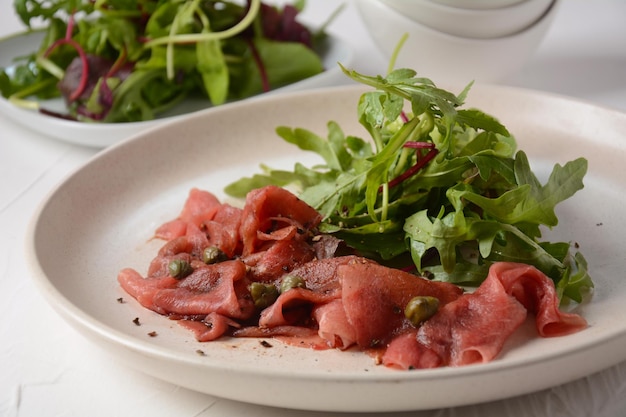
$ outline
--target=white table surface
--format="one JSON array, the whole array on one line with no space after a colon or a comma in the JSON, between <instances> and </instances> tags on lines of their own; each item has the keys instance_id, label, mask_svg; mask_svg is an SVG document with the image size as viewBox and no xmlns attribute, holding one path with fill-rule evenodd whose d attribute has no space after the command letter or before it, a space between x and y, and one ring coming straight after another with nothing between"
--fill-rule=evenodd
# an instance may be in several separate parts
<instances>
[{"instance_id":1,"label":"white table surface","mask_svg":"<svg viewBox=\"0 0 626 417\"><path fill-rule=\"evenodd\" d=\"M250 416L319 417L331 414L269 408L225 400L184 389L128 369L86 340L57 316L36 290L30 279L23 248L27 225L37 205L67 175L96 154L98 150L69 144L44 137L16 124L0 113L0 415L16 417L67 416L168 416L227 417ZM510 85L557 93L626 111L626 0L564 0L554 23L533 59L516 75L503 82ZM431 416L594 416L609 417L626 415L626 362L600 373L538 393L496 402L443 410L402 413L397 415L422 417ZM364 73L383 73L387 63L382 54L377 51L358 15L351 0L330 27L329 31L351 43L355 52L352 67ZM304 17L309 21L321 23L340 2L331 0L309 0ZM12 11L12 0L0 0L0 37L23 29Z\"/></svg>"}]
</instances>

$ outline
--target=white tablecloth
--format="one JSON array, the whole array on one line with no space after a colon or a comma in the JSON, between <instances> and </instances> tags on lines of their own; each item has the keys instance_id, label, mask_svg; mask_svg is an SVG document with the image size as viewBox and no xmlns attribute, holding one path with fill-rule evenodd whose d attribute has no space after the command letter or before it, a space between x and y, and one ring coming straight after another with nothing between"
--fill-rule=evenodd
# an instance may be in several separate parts
<instances>
[{"instance_id":1,"label":"white tablecloth","mask_svg":"<svg viewBox=\"0 0 626 417\"><path fill-rule=\"evenodd\" d=\"M319 417L331 414L269 408L225 400L191 391L146 376L120 365L106 353L93 346L58 317L35 289L30 279L23 248L26 227L37 205L64 177L96 154L97 150L64 143L32 132L0 114L0 415L16 417L69 416L164 416L230 417L249 416ZM626 0L564 0L552 27L534 57L520 73L506 80L506 84L562 94L626 111ZM419 417L470 416L586 416L614 417L626 415L626 362L612 368L571 383L534 394L491 403L436 411L420 411L398 414ZM388 63L374 46L351 1L346 1L347 6L328 30L352 44L355 55L352 66L363 73L382 73ZM304 16L308 22L321 23L340 2L329 0L310 0ZM23 29L12 11L12 0L0 0L0 37Z\"/></svg>"}]
</instances>

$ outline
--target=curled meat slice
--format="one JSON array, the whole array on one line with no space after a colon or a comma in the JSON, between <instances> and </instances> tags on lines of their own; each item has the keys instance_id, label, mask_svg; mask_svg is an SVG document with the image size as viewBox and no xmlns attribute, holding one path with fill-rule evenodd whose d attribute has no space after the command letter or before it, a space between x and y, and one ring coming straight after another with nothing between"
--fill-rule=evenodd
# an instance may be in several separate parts
<instances>
[{"instance_id":1,"label":"curled meat slice","mask_svg":"<svg viewBox=\"0 0 626 417\"><path fill-rule=\"evenodd\" d=\"M249 268L249 275L251 280L268 282L277 279L287 272L291 271L298 266L310 261L314 259L315 254L313 249L305 242L301 240L282 240L270 243L266 249L241 259Z\"/></svg>"},{"instance_id":2,"label":"curled meat slice","mask_svg":"<svg viewBox=\"0 0 626 417\"><path fill-rule=\"evenodd\" d=\"M295 288L281 294L272 305L262 311L259 318L259 327L274 327L286 325L299 325L307 327L311 327L311 310L313 306L327 303L330 299L327 295L302 288Z\"/></svg>"},{"instance_id":3,"label":"curled meat slice","mask_svg":"<svg viewBox=\"0 0 626 417\"><path fill-rule=\"evenodd\" d=\"M204 221L212 220L221 204L217 198L211 193L207 191L194 188L192 188L178 217L182 221L193 224L199 227Z\"/></svg>"},{"instance_id":4,"label":"curled meat slice","mask_svg":"<svg viewBox=\"0 0 626 417\"><path fill-rule=\"evenodd\" d=\"M238 337L245 337L260 338L271 337L284 343L292 346L322 350L329 349L326 341L320 337L315 329L299 326L284 325L268 328L261 328L256 326L239 329L233 332L233 336Z\"/></svg>"},{"instance_id":5,"label":"curled meat slice","mask_svg":"<svg viewBox=\"0 0 626 417\"><path fill-rule=\"evenodd\" d=\"M326 341L329 347L341 349L347 349L356 343L356 331L347 318L343 303L340 299L335 299L327 303L319 306L313 310L312 315L318 324L318 333L320 337Z\"/></svg>"},{"instance_id":6,"label":"curled meat slice","mask_svg":"<svg viewBox=\"0 0 626 417\"><path fill-rule=\"evenodd\" d=\"M338 277L342 286L342 299L347 318L354 328L356 333L356 344L362 348L372 348L386 344L403 328L408 327L408 322L404 315L404 308L411 299L416 296L432 296L438 299L441 306L459 298L463 290L453 284L430 281L409 273L370 262L356 261L338 267Z\"/></svg>"},{"instance_id":7,"label":"curled meat slice","mask_svg":"<svg viewBox=\"0 0 626 417\"><path fill-rule=\"evenodd\" d=\"M398 369L427 369L440 367L444 365L442 358L435 352L417 341L417 329L415 329L402 334L393 339L384 351L380 360L385 366Z\"/></svg>"},{"instance_id":8,"label":"curled meat slice","mask_svg":"<svg viewBox=\"0 0 626 417\"><path fill-rule=\"evenodd\" d=\"M464 295L444 306L419 328L414 341L407 340L393 341L383 358L383 363L402 368L412 368L429 367L433 362L431 356L435 354L442 365L457 366L491 361L500 353L505 342L524 321L529 313L534 314L537 330L540 336L549 337L569 334L583 329L588 325L580 315L560 311L558 307L559 302L552 280L534 267L524 264L501 262L491 266L488 276L474 293ZM410 355L404 354L396 343L414 347Z\"/></svg>"},{"instance_id":9,"label":"curled meat slice","mask_svg":"<svg viewBox=\"0 0 626 417\"><path fill-rule=\"evenodd\" d=\"M242 319L248 318L253 312L254 308L253 304L243 287L239 292L237 282L245 280L246 268L244 264L239 261L227 261L221 263L209 265L197 269L189 276L181 280L176 288L169 288L161 290L154 295L153 302L160 309L168 314L172 314L185 316L204 315L214 312L233 318Z\"/></svg>"},{"instance_id":10,"label":"curled meat slice","mask_svg":"<svg viewBox=\"0 0 626 417\"><path fill-rule=\"evenodd\" d=\"M577 332L587 327L586 321L581 315L563 312L559 308L559 300L552 280L534 267L526 264L500 262L493 265L490 270L487 280L496 278L501 281L505 291L516 299L530 312L536 315L536 327L539 334L544 337L561 336Z\"/></svg>"},{"instance_id":11,"label":"curled meat slice","mask_svg":"<svg viewBox=\"0 0 626 417\"><path fill-rule=\"evenodd\" d=\"M289 191L275 186L267 186L248 193L243 211L243 216L240 230L240 234L243 244L243 255L245 256L256 252L266 238L259 240L259 232L265 235L270 234L285 226L284 222L277 222L276 218L285 218L290 226L296 225L301 233L315 228L321 220L321 215L314 209Z\"/></svg>"},{"instance_id":12,"label":"curled meat slice","mask_svg":"<svg viewBox=\"0 0 626 417\"><path fill-rule=\"evenodd\" d=\"M117 279L122 288L133 297L144 307L164 315L164 310L154 303L154 299L157 293L164 289L175 288L178 283L177 279L168 276L144 278L135 270L131 268L125 268L119 272Z\"/></svg>"},{"instance_id":13,"label":"curled meat slice","mask_svg":"<svg viewBox=\"0 0 626 417\"><path fill-rule=\"evenodd\" d=\"M179 321L179 324L185 328L192 331L195 336L197 341L202 342L206 342L218 339L226 333L230 327L238 328L240 327L239 323L226 316L214 312L210 312L204 319L199 321L195 320L188 320L184 319Z\"/></svg>"},{"instance_id":14,"label":"curled meat slice","mask_svg":"<svg viewBox=\"0 0 626 417\"><path fill-rule=\"evenodd\" d=\"M241 253L241 245L239 231L242 218L242 209L225 204L223 204L216 212L213 219L204 222L201 228L205 231L208 241L208 245L215 246L222 250L228 257L233 257Z\"/></svg>"},{"instance_id":15,"label":"curled meat slice","mask_svg":"<svg viewBox=\"0 0 626 417\"><path fill-rule=\"evenodd\" d=\"M423 324L418 333L418 341L435 352L446 365L457 366L475 363L482 363L490 361L498 355L506 341L512 334L525 320L527 313L526 309L514 298L507 294L497 276L492 274L494 278L488 279L472 294L468 294L441 308L437 314Z\"/></svg>"},{"instance_id":16,"label":"curled meat slice","mask_svg":"<svg viewBox=\"0 0 626 417\"><path fill-rule=\"evenodd\" d=\"M158 227L155 233L155 237L160 239L167 240L171 240L185 235L187 228L187 222L180 219L175 219L165 223Z\"/></svg>"}]
</instances>

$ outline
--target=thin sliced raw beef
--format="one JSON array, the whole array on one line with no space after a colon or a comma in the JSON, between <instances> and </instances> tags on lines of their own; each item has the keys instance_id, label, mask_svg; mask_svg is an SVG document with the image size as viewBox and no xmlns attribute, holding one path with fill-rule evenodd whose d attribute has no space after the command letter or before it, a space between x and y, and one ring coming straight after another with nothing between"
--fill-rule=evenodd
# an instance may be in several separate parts
<instances>
[{"instance_id":1,"label":"thin sliced raw beef","mask_svg":"<svg viewBox=\"0 0 626 417\"><path fill-rule=\"evenodd\" d=\"M250 192L247 196L240 229L240 233L243 243L243 256L257 252L258 247L264 243L259 237L259 232L267 234L277 230L277 225L284 227L283 222L277 222L276 218L282 217L290 221L291 225L296 224L301 234L316 227L321 220L321 216L317 211L290 192L282 188L274 186L267 186Z\"/></svg>"},{"instance_id":2,"label":"thin sliced raw beef","mask_svg":"<svg viewBox=\"0 0 626 417\"><path fill-rule=\"evenodd\" d=\"M250 317L254 310L254 306L247 293L238 294L236 282L246 279L246 267L241 261L227 261L220 263L209 265L197 269L189 276L181 280L176 288L166 289L159 291L154 295L153 302L160 310L170 314L187 316L204 315L214 312L233 318L244 319Z\"/></svg>"},{"instance_id":3,"label":"thin sliced raw beef","mask_svg":"<svg viewBox=\"0 0 626 417\"><path fill-rule=\"evenodd\" d=\"M230 327L238 328L241 327L238 322L228 317L211 311L202 321L184 319L179 321L179 324L193 332L198 342L206 342L218 339L228 331Z\"/></svg>"},{"instance_id":4,"label":"thin sliced raw beef","mask_svg":"<svg viewBox=\"0 0 626 417\"><path fill-rule=\"evenodd\" d=\"M241 253L242 245L239 235L239 230L241 223L243 211L239 208L226 204L222 204L217 210L213 219L204 222L202 228L205 232L207 236L209 245L217 247L223 251L227 257L232 257Z\"/></svg>"},{"instance_id":5,"label":"thin sliced raw beef","mask_svg":"<svg viewBox=\"0 0 626 417\"><path fill-rule=\"evenodd\" d=\"M289 274L302 278L306 283L307 288L313 291L324 293L330 297L340 297L341 293L341 283L337 276L337 270L340 266L356 262L369 262L374 263L374 261L356 256L351 255L333 258L315 259L309 262L304 263L292 270Z\"/></svg>"},{"instance_id":6,"label":"thin sliced raw beef","mask_svg":"<svg viewBox=\"0 0 626 417\"><path fill-rule=\"evenodd\" d=\"M271 337L289 345L304 348L308 348L318 350L324 350L329 348L326 341L319 336L317 330L306 327L285 325L268 328L252 327L247 327L233 331L233 336L237 337L256 338L264 338Z\"/></svg>"},{"instance_id":7,"label":"thin sliced raw beef","mask_svg":"<svg viewBox=\"0 0 626 417\"><path fill-rule=\"evenodd\" d=\"M553 282L544 274L532 266L523 264L502 262L493 264L486 279L474 293L465 295L439 309L438 313L423 324L417 332L416 342L419 346L415 347L412 355L402 357L402 350L392 343L382 359L384 364L404 368L419 368L432 361L421 359L420 355L426 354L430 356L434 353L439 357L442 365L455 366L489 362L500 353L506 340L525 320L528 312L535 314L536 327L540 336L566 335L584 329L587 325L586 321L579 315L561 312L558 308L558 301Z\"/></svg>"},{"instance_id":8,"label":"thin sliced raw beef","mask_svg":"<svg viewBox=\"0 0 626 417\"><path fill-rule=\"evenodd\" d=\"M346 315L344 305L341 299L335 299L313 309L312 316L318 324L318 333L321 338L325 340L329 348L347 349L356 343L357 338L355 329L349 321Z\"/></svg>"},{"instance_id":9,"label":"thin sliced raw beef","mask_svg":"<svg viewBox=\"0 0 626 417\"><path fill-rule=\"evenodd\" d=\"M311 327L317 326L319 336L325 343L325 348L347 348L355 343L355 332L352 326L347 321L341 298L341 286L337 274L337 270L340 266L353 262L374 262L366 259L353 256L344 257L330 258L310 261L302 264L291 272L289 274L300 278L306 282L306 289L297 288L286 292L280 295L274 304L262 311L260 315L259 326L267 328L293 325L297 323ZM321 344L316 342L317 348L321 348ZM281 285L277 280L276 285Z\"/></svg>"},{"instance_id":10,"label":"thin sliced raw beef","mask_svg":"<svg viewBox=\"0 0 626 417\"><path fill-rule=\"evenodd\" d=\"M383 351L382 358L377 361L388 367L398 369L427 369L440 367L444 365L440 356L432 350L417 341L417 329L413 329L394 338L388 346Z\"/></svg>"},{"instance_id":11,"label":"thin sliced raw beef","mask_svg":"<svg viewBox=\"0 0 626 417\"><path fill-rule=\"evenodd\" d=\"M208 222L214 219L223 206L214 195L206 191L194 188L190 191L182 209L178 217L159 226L155 232L155 237L168 241L186 235L189 223L197 227L201 227L204 222Z\"/></svg>"},{"instance_id":12,"label":"thin sliced raw beef","mask_svg":"<svg viewBox=\"0 0 626 417\"><path fill-rule=\"evenodd\" d=\"M328 295L302 288L294 288L281 294L272 305L266 308L260 313L259 322L259 327L275 327L287 325L298 325L307 327L311 327L311 314L312 306L326 303L331 299Z\"/></svg>"},{"instance_id":13,"label":"thin sliced raw beef","mask_svg":"<svg viewBox=\"0 0 626 417\"><path fill-rule=\"evenodd\" d=\"M158 252L157 256L170 256L182 253L190 254L194 247L192 241L185 236L181 236L171 240L167 242L162 246Z\"/></svg>"},{"instance_id":14,"label":"thin sliced raw beef","mask_svg":"<svg viewBox=\"0 0 626 417\"><path fill-rule=\"evenodd\" d=\"M158 307L154 302L154 298L157 293L165 289L175 288L179 281L169 276L147 278L143 278L137 271L131 268L125 268L119 272L117 279L121 286L127 293L133 297L144 307L165 315L165 311Z\"/></svg>"},{"instance_id":15,"label":"thin sliced raw beef","mask_svg":"<svg viewBox=\"0 0 626 417\"><path fill-rule=\"evenodd\" d=\"M502 284L495 274L489 274L493 278L485 280L473 294L468 294L449 304L440 309L438 313L422 325L418 333L418 341L438 354L444 364L452 366L457 366L490 361L498 355L507 339L525 320L527 313L526 309L514 298L507 294Z\"/></svg>"},{"instance_id":16,"label":"thin sliced raw beef","mask_svg":"<svg viewBox=\"0 0 626 417\"><path fill-rule=\"evenodd\" d=\"M184 222L191 223L199 227L204 221L212 220L221 204L215 196L207 191L195 188L191 188L190 192L178 218Z\"/></svg>"},{"instance_id":17,"label":"thin sliced raw beef","mask_svg":"<svg viewBox=\"0 0 626 417\"><path fill-rule=\"evenodd\" d=\"M285 292L279 296L275 303L261 312L259 326L264 327L271 327L295 324L299 322L306 326L311 326L310 321L304 320L312 317L318 328L318 333L326 342L328 347L345 349L356 343L359 347L368 349L377 346L382 346L403 330L410 326L404 315L404 308L410 299L418 295L428 295L437 297L443 305L455 299L462 293L461 289L451 284L429 281L409 273L379 265L370 260L354 256L317 260L305 263L290 274L302 278L306 283L306 289L298 288Z\"/></svg>"},{"instance_id":18,"label":"thin sliced raw beef","mask_svg":"<svg viewBox=\"0 0 626 417\"><path fill-rule=\"evenodd\" d=\"M154 258L151 262L148 269L147 276L151 278L162 277L169 276L169 263L174 260L182 260L187 262L191 262L191 254L184 252L171 255L160 255Z\"/></svg>"},{"instance_id":19,"label":"thin sliced raw beef","mask_svg":"<svg viewBox=\"0 0 626 417\"><path fill-rule=\"evenodd\" d=\"M561 336L577 332L587 327L586 319L577 314L565 313L559 309L559 300L553 282L546 276L534 267L525 264L500 262L493 265L490 270L490 276L497 276L502 283L507 293L514 297L531 313L536 314L536 327L541 336L546 337Z\"/></svg>"},{"instance_id":20,"label":"thin sliced raw beef","mask_svg":"<svg viewBox=\"0 0 626 417\"><path fill-rule=\"evenodd\" d=\"M168 241L178 237L184 236L186 232L187 228L187 222L180 219L175 219L165 223L158 227L155 233L155 237L159 239L168 240Z\"/></svg>"},{"instance_id":21,"label":"thin sliced raw beef","mask_svg":"<svg viewBox=\"0 0 626 417\"><path fill-rule=\"evenodd\" d=\"M411 299L416 296L432 296L438 298L441 307L461 296L462 290L458 287L449 283L430 281L403 271L379 265L371 262L355 261L339 267L337 271L342 287L342 299L347 318L354 328L356 333L356 344L362 348L371 348L387 344L401 329L408 327L408 322L404 314L404 308Z\"/></svg>"},{"instance_id":22,"label":"thin sliced raw beef","mask_svg":"<svg viewBox=\"0 0 626 417\"><path fill-rule=\"evenodd\" d=\"M268 282L280 277L287 272L291 271L298 266L314 259L315 253L312 247L305 241L299 239L281 240L273 242L264 250L241 259L249 268L250 279L254 281L261 281Z\"/></svg>"},{"instance_id":23,"label":"thin sliced raw beef","mask_svg":"<svg viewBox=\"0 0 626 417\"><path fill-rule=\"evenodd\" d=\"M191 246L187 252L199 259L202 259L202 254L205 248L209 246L209 241L204 231L198 226L190 222L186 230L185 236Z\"/></svg>"}]
</instances>

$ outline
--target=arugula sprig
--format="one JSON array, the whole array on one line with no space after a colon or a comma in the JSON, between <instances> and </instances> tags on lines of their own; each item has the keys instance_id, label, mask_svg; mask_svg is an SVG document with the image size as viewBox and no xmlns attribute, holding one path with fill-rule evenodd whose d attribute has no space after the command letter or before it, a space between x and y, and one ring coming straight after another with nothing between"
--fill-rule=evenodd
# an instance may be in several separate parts
<instances>
[{"instance_id":1,"label":"arugula sprig","mask_svg":"<svg viewBox=\"0 0 626 417\"><path fill-rule=\"evenodd\" d=\"M230 195L242 197L251 189L270 184L299 186L301 198L321 212L324 218L319 231L333 234L366 256L401 267L413 266L420 274L462 285L478 285L485 278L489 265L497 261L513 261L534 265L554 280L561 298L580 302L586 290L593 286L584 257L567 242L540 242L542 227L555 227L558 222L554 207L581 190L588 163L583 157L555 167L547 182L542 185L532 171L526 154L518 149L514 137L496 118L478 109L462 107L471 87L471 83L457 95L438 87L429 79L417 76L415 71L408 69L393 70L386 76L369 76L341 67L349 77L375 89L361 95L358 105L358 118L370 136L367 140L345 134L336 122L328 122L326 138L302 128L277 127L277 133L281 138L303 150L318 153L325 163L311 167L297 163L292 171L277 170L262 165L263 173L231 183L225 190Z\"/></svg>"}]
</instances>

